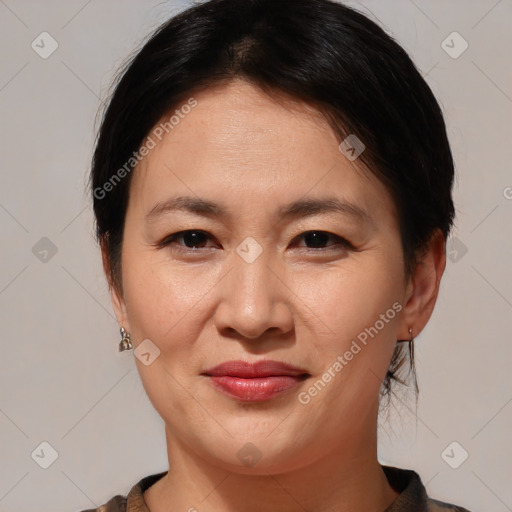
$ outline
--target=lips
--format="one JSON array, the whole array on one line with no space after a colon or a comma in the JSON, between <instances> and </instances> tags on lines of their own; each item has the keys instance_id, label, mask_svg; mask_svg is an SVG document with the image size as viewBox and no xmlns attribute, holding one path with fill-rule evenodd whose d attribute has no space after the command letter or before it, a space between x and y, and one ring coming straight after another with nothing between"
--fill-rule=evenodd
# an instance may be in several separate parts
<instances>
[{"instance_id":1,"label":"lips","mask_svg":"<svg viewBox=\"0 0 512 512\"><path fill-rule=\"evenodd\" d=\"M260 402L268 400L280 394L297 386L311 374L302 369L282 362L267 360L262 360L254 363L243 361L228 361L206 371L202 375L207 376L216 389L231 398L244 402Z\"/></svg>"},{"instance_id":2,"label":"lips","mask_svg":"<svg viewBox=\"0 0 512 512\"><path fill-rule=\"evenodd\" d=\"M237 361L228 361L214 367L204 372L203 375L214 376L226 376L244 378L244 379L278 376L287 376L298 377L310 375L305 370L286 363L270 360L261 360L254 363L239 360Z\"/></svg>"}]
</instances>

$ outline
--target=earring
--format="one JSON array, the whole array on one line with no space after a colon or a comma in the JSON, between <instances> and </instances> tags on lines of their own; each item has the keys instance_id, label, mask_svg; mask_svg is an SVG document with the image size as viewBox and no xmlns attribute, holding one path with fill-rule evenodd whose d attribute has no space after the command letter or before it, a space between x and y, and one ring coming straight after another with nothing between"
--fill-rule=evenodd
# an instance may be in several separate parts
<instances>
[{"instance_id":1,"label":"earring","mask_svg":"<svg viewBox=\"0 0 512 512\"><path fill-rule=\"evenodd\" d=\"M408 329L409 335L409 339L407 340L397 340L397 342L408 342L410 347L411 345L412 347L414 340L412 334L413 331L412 328L410 328Z\"/></svg>"},{"instance_id":2,"label":"earring","mask_svg":"<svg viewBox=\"0 0 512 512\"><path fill-rule=\"evenodd\" d=\"M122 326L120 329L120 334L121 332L122 339L119 344L119 352L133 349L133 347L132 343L130 339L130 334L126 332L126 331Z\"/></svg>"}]
</instances>

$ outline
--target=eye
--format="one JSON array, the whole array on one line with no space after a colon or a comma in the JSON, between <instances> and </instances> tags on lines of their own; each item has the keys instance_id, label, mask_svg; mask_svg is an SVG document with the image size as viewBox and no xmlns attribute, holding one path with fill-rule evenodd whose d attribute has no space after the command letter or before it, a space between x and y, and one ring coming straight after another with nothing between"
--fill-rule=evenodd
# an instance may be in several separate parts
<instances>
[{"instance_id":1,"label":"eye","mask_svg":"<svg viewBox=\"0 0 512 512\"><path fill-rule=\"evenodd\" d=\"M174 243L178 240L183 239L184 245L178 242L178 250L182 249L185 250L189 249L193 251L197 250L198 246L203 246L206 240L211 238L207 233L199 230L187 230L180 232L176 233L167 237L158 244L160 248L168 246L172 244L177 245Z\"/></svg>"},{"instance_id":2,"label":"eye","mask_svg":"<svg viewBox=\"0 0 512 512\"><path fill-rule=\"evenodd\" d=\"M323 231L308 231L298 236L297 239L304 239L306 245L311 245L314 247L305 247L311 249L315 251L324 249L323 245L324 246L328 243L329 239L334 240L335 243L328 246L324 248L329 250L336 249L336 246L344 248L354 249L354 246L347 240L335 234Z\"/></svg>"},{"instance_id":3,"label":"eye","mask_svg":"<svg viewBox=\"0 0 512 512\"><path fill-rule=\"evenodd\" d=\"M315 252L325 252L325 250L348 249L355 249L353 245L347 240L335 234L323 231L309 231L301 234L293 240L304 239L306 246L300 246L301 248L310 249ZM200 230L186 230L170 235L157 244L160 249L169 246L175 246L176 250L181 250L187 252L194 252L200 249L205 248L205 244L213 238L207 233ZM334 241L334 243L327 245L330 240Z\"/></svg>"}]
</instances>

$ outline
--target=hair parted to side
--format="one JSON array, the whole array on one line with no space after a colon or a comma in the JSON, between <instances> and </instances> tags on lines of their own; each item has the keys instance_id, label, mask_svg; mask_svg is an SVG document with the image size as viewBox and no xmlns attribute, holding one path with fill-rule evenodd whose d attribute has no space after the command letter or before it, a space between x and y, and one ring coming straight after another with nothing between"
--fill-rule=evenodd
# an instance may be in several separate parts
<instances>
[{"instance_id":1,"label":"hair parted to side","mask_svg":"<svg viewBox=\"0 0 512 512\"><path fill-rule=\"evenodd\" d=\"M131 171L106 193L104 186L132 157L151 130L164 116L202 90L237 80L245 80L273 97L282 96L313 107L324 115L341 141L353 133L366 145L357 161L358 165L378 178L391 194L398 212L403 247L405 277L410 276L435 230L440 230L446 239L453 225L454 209L451 193L454 176L454 166L442 112L431 90L405 51L378 25L353 9L330 0L210 0L195 4L162 24L120 72L105 110L97 138L90 176L97 239L107 253L109 285L122 294L121 251L131 177ZM398 343L382 389L382 395L389 395L392 380L402 382L397 372L402 371L405 354L403 344ZM410 353L413 373L415 360Z\"/></svg>"}]
</instances>

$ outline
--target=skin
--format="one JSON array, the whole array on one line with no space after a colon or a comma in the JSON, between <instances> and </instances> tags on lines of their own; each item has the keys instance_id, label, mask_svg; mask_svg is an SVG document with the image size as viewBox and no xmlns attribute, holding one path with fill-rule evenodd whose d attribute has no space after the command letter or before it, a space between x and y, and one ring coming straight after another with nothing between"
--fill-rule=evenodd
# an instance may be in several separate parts
<instances>
[{"instance_id":1,"label":"skin","mask_svg":"<svg viewBox=\"0 0 512 512\"><path fill-rule=\"evenodd\" d=\"M160 349L160 355L148 367L135 357L141 380L151 402L164 421L170 471L143 494L150 511L189 510L233 512L280 511L383 511L399 495L389 484L377 460L377 418L380 386L388 368L397 339L409 339L409 327L417 337L431 316L445 264L445 243L438 231L412 276L406 278L397 216L393 201L381 183L348 160L338 149L339 142L324 118L310 107L280 98L273 99L241 80L194 95L199 104L137 165L131 185L122 250L122 293L110 286L112 302L120 326L129 331L135 348L147 338ZM263 403L240 402L219 392L202 372L226 360L272 359L304 368L311 376L295 388ZM376 322L396 301L404 307L307 405L299 402L298 393L309 389L348 348L357 335ZM297 199L337 197L365 209L371 221L362 222L352 215L329 212L301 218L282 219L277 209ZM145 216L157 203L178 195L198 197L222 204L233 213L231 218L207 217L175 210L147 222ZM253 263L246 263L235 250L248 235L258 242L263 252ZM248 441L256 446L262 457L252 468L243 464L236 454ZM189 237L176 239L170 246L157 247L163 239L184 230L206 231L194 249ZM317 245L302 234L311 231L333 233ZM341 246L337 237L348 239L354 248ZM104 270L109 277L109 265L103 248Z\"/></svg>"}]
</instances>

